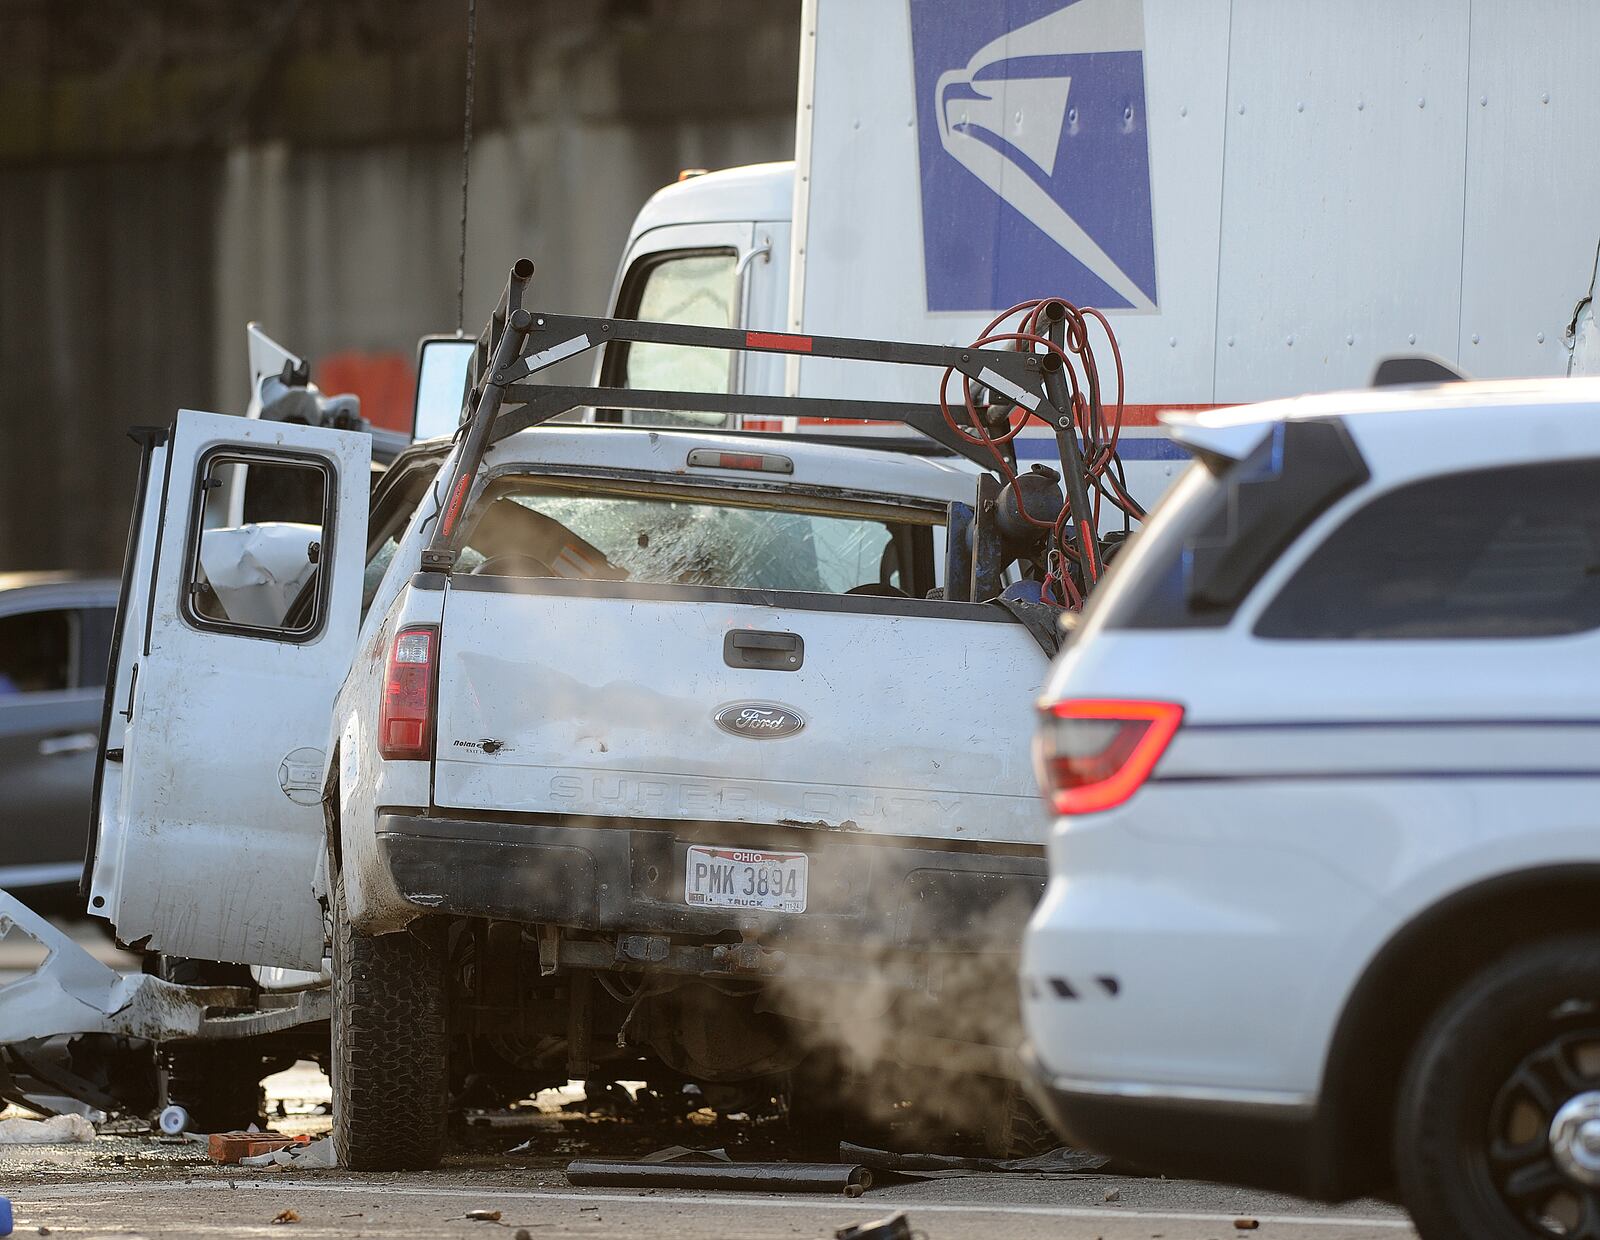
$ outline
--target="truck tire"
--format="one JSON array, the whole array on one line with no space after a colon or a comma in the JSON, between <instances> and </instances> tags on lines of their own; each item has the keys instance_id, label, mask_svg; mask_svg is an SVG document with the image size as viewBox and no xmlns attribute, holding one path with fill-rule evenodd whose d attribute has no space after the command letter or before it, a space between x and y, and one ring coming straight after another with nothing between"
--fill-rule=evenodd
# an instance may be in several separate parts
<instances>
[{"instance_id":1,"label":"truck tire","mask_svg":"<svg viewBox=\"0 0 1600 1240\"><path fill-rule=\"evenodd\" d=\"M425 923L394 934L367 937L352 929L345 912L342 875L332 883L333 995L331 1071L334 1115L333 1144L338 1164L356 1171L426 1170L438 1166L443 1153L447 1130L446 969L440 926Z\"/></svg>"},{"instance_id":2,"label":"truck tire","mask_svg":"<svg viewBox=\"0 0 1600 1240\"><path fill-rule=\"evenodd\" d=\"M1599 1234L1600 1222L1600 1066L1600 935L1584 933L1554 938L1518 948L1465 984L1441 1010L1420 1039L1402 1080L1395 1125L1395 1164L1401 1196L1423 1240L1501 1240ZM1568 1135L1555 1137L1555 1125L1564 1118Z\"/></svg>"},{"instance_id":3,"label":"truck tire","mask_svg":"<svg viewBox=\"0 0 1600 1240\"><path fill-rule=\"evenodd\" d=\"M985 1153L991 1158L1012 1159L1030 1158L1050 1152L1062 1144L1044 1119L1023 1094L1018 1084L1010 1081L992 1109L984 1134Z\"/></svg>"}]
</instances>

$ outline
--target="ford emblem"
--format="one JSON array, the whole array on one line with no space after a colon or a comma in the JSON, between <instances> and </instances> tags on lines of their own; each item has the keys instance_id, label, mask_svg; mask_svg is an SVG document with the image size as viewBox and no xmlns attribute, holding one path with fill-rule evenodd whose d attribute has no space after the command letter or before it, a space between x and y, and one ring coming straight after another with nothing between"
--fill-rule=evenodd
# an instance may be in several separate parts
<instances>
[{"instance_id":1,"label":"ford emblem","mask_svg":"<svg viewBox=\"0 0 1600 1240\"><path fill-rule=\"evenodd\" d=\"M713 718L720 729L732 735L756 739L775 739L790 736L802 730L805 725L804 719L793 710L768 703L742 702L723 707Z\"/></svg>"}]
</instances>

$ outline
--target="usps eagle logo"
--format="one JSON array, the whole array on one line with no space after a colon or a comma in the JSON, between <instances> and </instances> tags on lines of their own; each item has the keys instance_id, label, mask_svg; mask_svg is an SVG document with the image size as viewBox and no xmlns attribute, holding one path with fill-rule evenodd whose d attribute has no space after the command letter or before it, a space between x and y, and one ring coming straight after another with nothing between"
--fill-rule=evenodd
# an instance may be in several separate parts
<instances>
[{"instance_id":1,"label":"usps eagle logo","mask_svg":"<svg viewBox=\"0 0 1600 1240\"><path fill-rule=\"evenodd\" d=\"M1106 309L1153 312L1158 306L1145 88L1142 0L909 0L917 109L926 293L929 311L990 311L1050 293Z\"/></svg>"}]
</instances>

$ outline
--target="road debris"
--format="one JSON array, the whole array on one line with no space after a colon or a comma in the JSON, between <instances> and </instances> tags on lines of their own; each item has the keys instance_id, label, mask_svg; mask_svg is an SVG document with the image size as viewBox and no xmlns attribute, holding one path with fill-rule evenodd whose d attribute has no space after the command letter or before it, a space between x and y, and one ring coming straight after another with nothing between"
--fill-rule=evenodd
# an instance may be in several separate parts
<instances>
[{"instance_id":1,"label":"road debris","mask_svg":"<svg viewBox=\"0 0 1600 1240\"><path fill-rule=\"evenodd\" d=\"M914 1235L907 1216L903 1211L868 1223L850 1225L836 1230L836 1240L911 1240Z\"/></svg>"},{"instance_id":2,"label":"road debris","mask_svg":"<svg viewBox=\"0 0 1600 1240\"><path fill-rule=\"evenodd\" d=\"M291 1224L295 1224L301 1221L299 1214L293 1208L289 1208L282 1211L270 1221L276 1225Z\"/></svg>"},{"instance_id":3,"label":"road debris","mask_svg":"<svg viewBox=\"0 0 1600 1240\"><path fill-rule=\"evenodd\" d=\"M839 1147L841 1161L857 1163L875 1171L896 1173L910 1178L931 1178L935 1176L972 1173L1020 1173L1054 1175L1073 1175L1099 1171L1109 1163L1105 1157L1061 1146L1041 1154L1013 1159L916 1153L900 1153L842 1142Z\"/></svg>"},{"instance_id":4,"label":"road debris","mask_svg":"<svg viewBox=\"0 0 1600 1240\"><path fill-rule=\"evenodd\" d=\"M578 1159L568 1164L565 1174L569 1183L578 1187L647 1187L760 1191L841 1192L847 1196L859 1196L874 1181L870 1168L854 1163L734 1162L724 1150L697 1150L675 1145L639 1159Z\"/></svg>"},{"instance_id":5,"label":"road debris","mask_svg":"<svg viewBox=\"0 0 1600 1240\"><path fill-rule=\"evenodd\" d=\"M331 1138L325 1137L314 1141L304 1137L295 1138L296 1143L251 1156L243 1157L237 1160L241 1166L254 1168L279 1167L289 1167L313 1169L329 1169L336 1165Z\"/></svg>"},{"instance_id":6,"label":"road debris","mask_svg":"<svg viewBox=\"0 0 1600 1240\"><path fill-rule=\"evenodd\" d=\"M1238 1230L1256 1230L1260 1225L1258 1220L1254 1218L1235 1218L1233 1225Z\"/></svg>"},{"instance_id":7,"label":"road debris","mask_svg":"<svg viewBox=\"0 0 1600 1240\"><path fill-rule=\"evenodd\" d=\"M491 1209L474 1209L466 1212L464 1218L474 1221L499 1222L502 1217L502 1211Z\"/></svg>"},{"instance_id":8,"label":"road debris","mask_svg":"<svg viewBox=\"0 0 1600 1240\"><path fill-rule=\"evenodd\" d=\"M273 1132L247 1131L230 1132L210 1134L207 1140L208 1152L212 1161L222 1164L238 1164L245 1159L271 1154L282 1149L309 1141L307 1137L288 1136Z\"/></svg>"},{"instance_id":9,"label":"road debris","mask_svg":"<svg viewBox=\"0 0 1600 1240\"><path fill-rule=\"evenodd\" d=\"M96 1134L94 1126L82 1116L75 1114L63 1114L40 1120L17 1118L0 1120L0 1145L21 1144L33 1145L66 1144L92 1141Z\"/></svg>"}]
</instances>

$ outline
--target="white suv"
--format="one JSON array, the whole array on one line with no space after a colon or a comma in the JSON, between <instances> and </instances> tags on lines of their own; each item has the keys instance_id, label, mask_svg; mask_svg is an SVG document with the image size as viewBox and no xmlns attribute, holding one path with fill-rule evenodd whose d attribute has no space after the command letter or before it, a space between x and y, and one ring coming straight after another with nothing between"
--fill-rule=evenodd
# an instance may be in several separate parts
<instances>
[{"instance_id":1,"label":"white suv","mask_svg":"<svg viewBox=\"0 0 1600 1240\"><path fill-rule=\"evenodd\" d=\"M1108 577L1054 671L1042 707L1036 766L1058 817L1050 844L1050 886L1027 931L1022 983L1036 1100L1071 1141L1158 1171L1255 1184L1329 1199L1398 1191L1424 1237L1600 1236L1600 381L1446 385L1330 395L1173 419L1168 425L1198 458Z\"/></svg>"}]
</instances>

